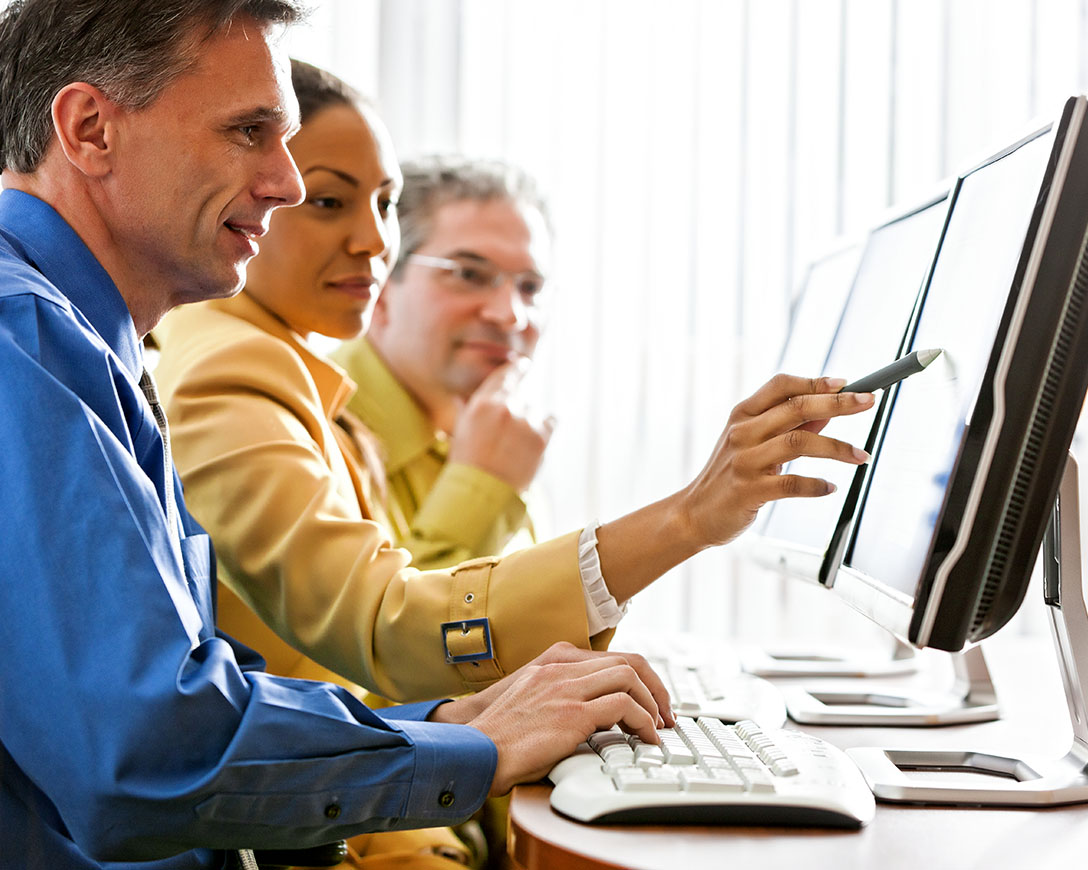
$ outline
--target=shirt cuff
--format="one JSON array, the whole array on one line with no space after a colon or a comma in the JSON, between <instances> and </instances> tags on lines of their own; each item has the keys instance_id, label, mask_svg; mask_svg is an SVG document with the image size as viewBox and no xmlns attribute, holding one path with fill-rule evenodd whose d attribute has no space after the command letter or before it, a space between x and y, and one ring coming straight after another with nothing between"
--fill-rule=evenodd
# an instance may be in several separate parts
<instances>
[{"instance_id":1,"label":"shirt cuff","mask_svg":"<svg viewBox=\"0 0 1088 870\"><path fill-rule=\"evenodd\" d=\"M524 513L524 503L515 489L504 481L479 468L460 463L451 462L446 464L412 522L414 529L426 539L453 541L470 549L475 549L483 538L489 534L497 519L514 500Z\"/></svg>"},{"instance_id":2,"label":"shirt cuff","mask_svg":"<svg viewBox=\"0 0 1088 870\"><path fill-rule=\"evenodd\" d=\"M409 795L401 811L406 821L395 826L402 828L450 825L468 818L481 806L488 795L497 766L497 748L489 738L472 726L397 719L395 726L410 738L415 748L415 765L409 786Z\"/></svg>"},{"instance_id":3,"label":"shirt cuff","mask_svg":"<svg viewBox=\"0 0 1088 870\"><path fill-rule=\"evenodd\" d=\"M596 532L601 524L595 520L584 528L578 540L579 568L583 586L589 635L591 637L603 631L617 626L627 611L627 602L621 608L609 591L603 577L597 546Z\"/></svg>"}]
</instances>

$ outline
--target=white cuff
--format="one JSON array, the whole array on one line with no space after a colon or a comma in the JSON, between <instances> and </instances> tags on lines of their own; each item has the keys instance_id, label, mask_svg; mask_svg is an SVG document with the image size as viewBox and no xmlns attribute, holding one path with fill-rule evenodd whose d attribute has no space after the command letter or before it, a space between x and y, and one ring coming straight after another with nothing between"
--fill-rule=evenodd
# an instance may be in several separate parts
<instances>
[{"instance_id":1,"label":"white cuff","mask_svg":"<svg viewBox=\"0 0 1088 870\"><path fill-rule=\"evenodd\" d=\"M616 627L627 611L627 603L620 607L606 586L603 576L597 546L596 531L601 524L595 520L584 528L578 540L579 566L583 587L589 633L591 637L607 629Z\"/></svg>"}]
</instances>

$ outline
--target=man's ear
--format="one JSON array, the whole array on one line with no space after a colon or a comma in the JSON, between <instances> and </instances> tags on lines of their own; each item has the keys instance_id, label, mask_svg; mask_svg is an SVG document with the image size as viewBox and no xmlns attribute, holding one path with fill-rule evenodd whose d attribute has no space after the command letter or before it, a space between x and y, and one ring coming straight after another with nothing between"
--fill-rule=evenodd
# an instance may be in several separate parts
<instances>
[{"instance_id":1,"label":"man's ear","mask_svg":"<svg viewBox=\"0 0 1088 870\"><path fill-rule=\"evenodd\" d=\"M97 88L82 81L66 85L55 97L52 104L52 117L55 133L66 159L82 174L93 177L100 177L108 173L112 167L114 141L118 108Z\"/></svg>"},{"instance_id":2,"label":"man's ear","mask_svg":"<svg viewBox=\"0 0 1088 870\"><path fill-rule=\"evenodd\" d=\"M369 333L373 335L376 331L380 332L388 323L389 318L388 307L390 294L396 292L396 284L395 280L391 278L386 283L376 301L373 312L369 329Z\"/></svg>"}]
</instances>

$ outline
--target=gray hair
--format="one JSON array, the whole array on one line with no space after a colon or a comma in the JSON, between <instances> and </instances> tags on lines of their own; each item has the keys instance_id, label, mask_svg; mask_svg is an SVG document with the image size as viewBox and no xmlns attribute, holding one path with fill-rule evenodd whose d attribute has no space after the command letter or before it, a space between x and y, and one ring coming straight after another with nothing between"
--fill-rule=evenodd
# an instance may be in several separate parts
<instances>
[{"instance_id":1,"label":"gray hair","mask_svg":"<svg viewBox=\"0 0 1088 870\"><path fill-rule=\"evenodd\" d=\"M404 162L401 166L404 182L397 208L402 240L399 258L392 274L395 278L403 269L407 257L425 243L431 232L431 221L436 211L445 204L467 200L483 202L498 199L533 208L541 212L550 233L551 227L547 204L532 177L522 169L498 160L471 159L459 156L446 155L421 158Z\"/></svg>"},{"instance_id":2,"label":"gray hair","mask_svg":"<svg viewBox=\"0 0 1088 870\"><path fill-rule=\"evenodd\" d=\"M109 99L132 111L151 105L165 88L196 63L195 49L202 41L222 31L240 14L268 24L293 24L307 15L302 0L14 0L0 14L0 168L26 173L38 168L53 136L51 105L56 94L69 83L82 80L100 89Z\"/></svg>"}]
</instances>

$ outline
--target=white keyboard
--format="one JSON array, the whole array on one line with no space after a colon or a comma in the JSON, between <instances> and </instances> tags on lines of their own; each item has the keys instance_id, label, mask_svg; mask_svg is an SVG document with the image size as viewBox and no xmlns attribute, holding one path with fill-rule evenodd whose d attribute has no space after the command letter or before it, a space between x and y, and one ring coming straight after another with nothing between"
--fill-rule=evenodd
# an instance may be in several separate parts
<instances>
[{"instance_id":1,"label":"white keyboard","mask_svg":"<svg viewBox=\"0 0 1088 870\"><path fill-rule=\"evenodd\" d=\"M680 661L647 657L651 665L662 679L669 691L673 711L676 715L692 717L708 716L727 722L752 720L765 727L779 727L785 722L787 714L784 698L778 688L765 679L746 674L722 675L712 664Z\"/></svg>"},{"instance_id":2,"label":"white keyboard","mask_svg":"<svg viewBox=\"0 0 1088 870\"><path fill-rule=\"evenodd\" d=\"M740 672L739 658L721 646L712 648L682 636L667 636L660 638L637 638L629 647L645 656L668 689L674 714L692 717L709 716L728 722L750 719L765 727L779 727L786 721L787 711L781 691L766 679ZM618 642L612 642L613 649L625 648Z\"/></svg>"},{"instance_id":3,"label":"white keyboard","mask_svg":"<svg viewBox=\"0 0 1088 870\"><path fill-rule=\"evenodd\" d=\"M554 784L550 801L556 811L578 821L608 823L646 823L798 825L858 828L873 819L875 800L860 771L844 752L819 738L795 730L764 729L751 720L728 725L712 717L680 718L675 729L660 729L661 745L647 744L616 729L595 733L575 754L557 764L548 776Z\"/></svg>"}]
</instances>

